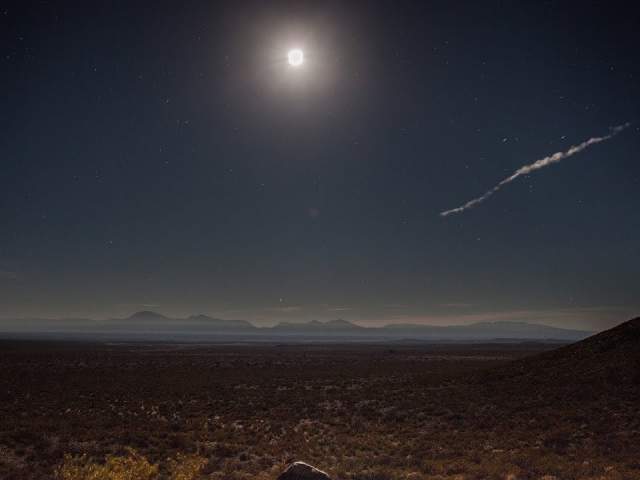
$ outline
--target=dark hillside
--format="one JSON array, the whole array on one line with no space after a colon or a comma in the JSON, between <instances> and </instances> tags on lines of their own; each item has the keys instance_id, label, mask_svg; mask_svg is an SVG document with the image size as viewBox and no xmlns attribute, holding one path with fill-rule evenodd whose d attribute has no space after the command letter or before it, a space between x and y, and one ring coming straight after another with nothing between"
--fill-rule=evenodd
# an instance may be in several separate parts
<instances>
[{"instance_id":1,"label":"dark hillside","mask_svg":"<svg viewBox=\"0 0 640 480\"><path fill-rule=\"evenodd\" d=\"M531 395L533 391L563 396L579 396L584 400L607 396L637 396L640 389L640 317L622 323L618 326L573 344L551 351L516 361L488 374L484 381L491 383L500 382L502 388L508 388L516 395Z\"/></svg>"},{"instance_id":2,"label":"dark hillside","mask_svg":"<svg viewBox=\"0 0 640 480\"><path fill-rule=\"evenodd\" d=\"M523 358L481 373L461 384L461 391L474 398L474 405L464 413L469 424L490 429L508 445L531 445L542 454L572 462L581 457L584 465L590 465L594 459L599 458L625 465L634 470L640 468L637 458L637 447L640 443L640 318L635 318L616 327L571 345ZM590 478L586 471L575 470L566 478ZM618 472L610 478L638 478L635 474Z\"/></svg>"}]
</instances>

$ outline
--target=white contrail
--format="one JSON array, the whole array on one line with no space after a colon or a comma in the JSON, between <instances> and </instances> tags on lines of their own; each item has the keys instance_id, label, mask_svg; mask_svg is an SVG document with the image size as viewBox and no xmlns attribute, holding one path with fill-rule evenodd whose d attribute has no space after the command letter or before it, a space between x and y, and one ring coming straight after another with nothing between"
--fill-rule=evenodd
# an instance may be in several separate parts
<instances>
[{"instance_id":1,"label":"white contrail","mask_svg":"<svg viewBox=\"0 0 640 480\"><path fill-rule=\"evenodd\" d=\"M481 196L471 200L459 207L441 212L440 216L447 216L451 214L460 213L477 205L485 200L495 193L505 185L513 181L520 176L528 174L533 171L540 169L574 155L582 151L590 146L610 139L619 133L630 125L630 123L627 123L610 128L610 133L601 137L593 137L577 145L571 146L568 150L561 152L557 152L518 169L510 176L500 182Z\"/></svg>"}]
</instances>

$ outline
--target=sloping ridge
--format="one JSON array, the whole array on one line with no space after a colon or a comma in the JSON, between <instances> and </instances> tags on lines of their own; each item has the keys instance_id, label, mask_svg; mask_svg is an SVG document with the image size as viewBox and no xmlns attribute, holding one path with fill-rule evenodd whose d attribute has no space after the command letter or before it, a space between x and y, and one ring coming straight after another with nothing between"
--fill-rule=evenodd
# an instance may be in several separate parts
<instances>
[{"instance_id":1,"label":"sloping ridge","mask_svg":"<svg viewBox=\"0 0 640 480\"><path fill-rule=\"evenodd\" d=\"M529 394L533 391L579 392L586 395L628 393L637 394L640 389L640 316L610 329L573 344L551 351L519 360L488 373L482 381L492 384L499 382L506 387L512 387L515 394Z\"/></svg>"}]
</instances>

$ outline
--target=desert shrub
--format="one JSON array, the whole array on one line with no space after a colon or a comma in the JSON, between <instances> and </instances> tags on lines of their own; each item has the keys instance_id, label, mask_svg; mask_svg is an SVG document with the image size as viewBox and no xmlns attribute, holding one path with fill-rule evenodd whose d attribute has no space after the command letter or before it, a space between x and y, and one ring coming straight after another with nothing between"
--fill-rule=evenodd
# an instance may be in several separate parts
<instances>
[{"instance_id":1,"label":"desert shrub","mask_svg":"<svg viewBox=\"0 0 640 480\"><path fill-rule=\"evenodd\" d=\"M56 469L57 479L62 480L155 480L159 478L159 466L151 463L143 456L133 449L127 449L127 454L123 456L107 455L103 463L96 462L86 455L74 455L66 454L61 465ZM198 455L178 453L175 457L168 459L166 465L169 480L194 480L208 461Z\"/></svg>"},{"instance_id":2,"label":"desert shrub","mask_svg":"<svg viewBox=\"0 0 640 480\"><path fill-rule=\"evenodd\" d=\"M206 459L198 455L178 453L175 457L168 460L167 465L171 480L194 480L196 477L207 463Z\"/></svg>"},{"instance_id":3,"label":"desert shrub","mask_svg":"<svg viewBox=\"0 0 640 480\"><path fill-rule=\"evenodd\" d=\"M120 456L108 455L103 464L94 462L85 455L75 456L65 454L63 462L58 468L56 472L59 480L150 480L157 477L158 471L157 465L149 463L146 458L140 455L134 449L128 449L127 456Z\"/></svg>"}]
</instances>

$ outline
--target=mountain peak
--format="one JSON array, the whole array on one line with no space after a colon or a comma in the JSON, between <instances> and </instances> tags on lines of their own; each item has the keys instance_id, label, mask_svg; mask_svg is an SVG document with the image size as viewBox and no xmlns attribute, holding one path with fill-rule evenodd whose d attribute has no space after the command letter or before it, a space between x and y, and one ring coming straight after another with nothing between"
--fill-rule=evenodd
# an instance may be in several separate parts
<instances>
[{"instance_id":1,"label":"mountain peak","mask_svg":"<svg viewBox=\"0 0 640 480\"><path fill-rule=\"evenodd\" d=\"M213 318L208 316L209 315L201 314L194 314L196 315L191 315L188 317L187 318L188 320L199 321L209 321L214 320Z\"/></svg>"},{"instance_id":2,"label":"mountain peak","mask_svg":"<svg viewBox=\"0 0 640 480\"><path fill-rule=\"evenodd\" d=\"M335 320L330 320L325 323L329 324L347 324L352 325L352 323L342 319L333 319Z\"/></svg>"},{"instance_id":3,"label":"mountain peak","mask_svg":"<svg viewBox=\"0 0 640 480\"><path fill-rule=\"evenodd\" d=\"M325 325L327 326L342 327L359 327L359 326L353 323L343 319L334 319L336 320L331 320L326 322Z\"/></svg>"},{"instance_id":4,"label":"mountain peak","mask_svg":"<svg viewBox=\"0 0 640 480\"><path fill-rule=\"evenodd\" d=\"M299 323L287 322L280 322L273 328L280 329L284 329L320 332L341 329L360 329L365 328L342 319L326 321L312 320L308 322Z\"/></svg>"}]
</instances>

